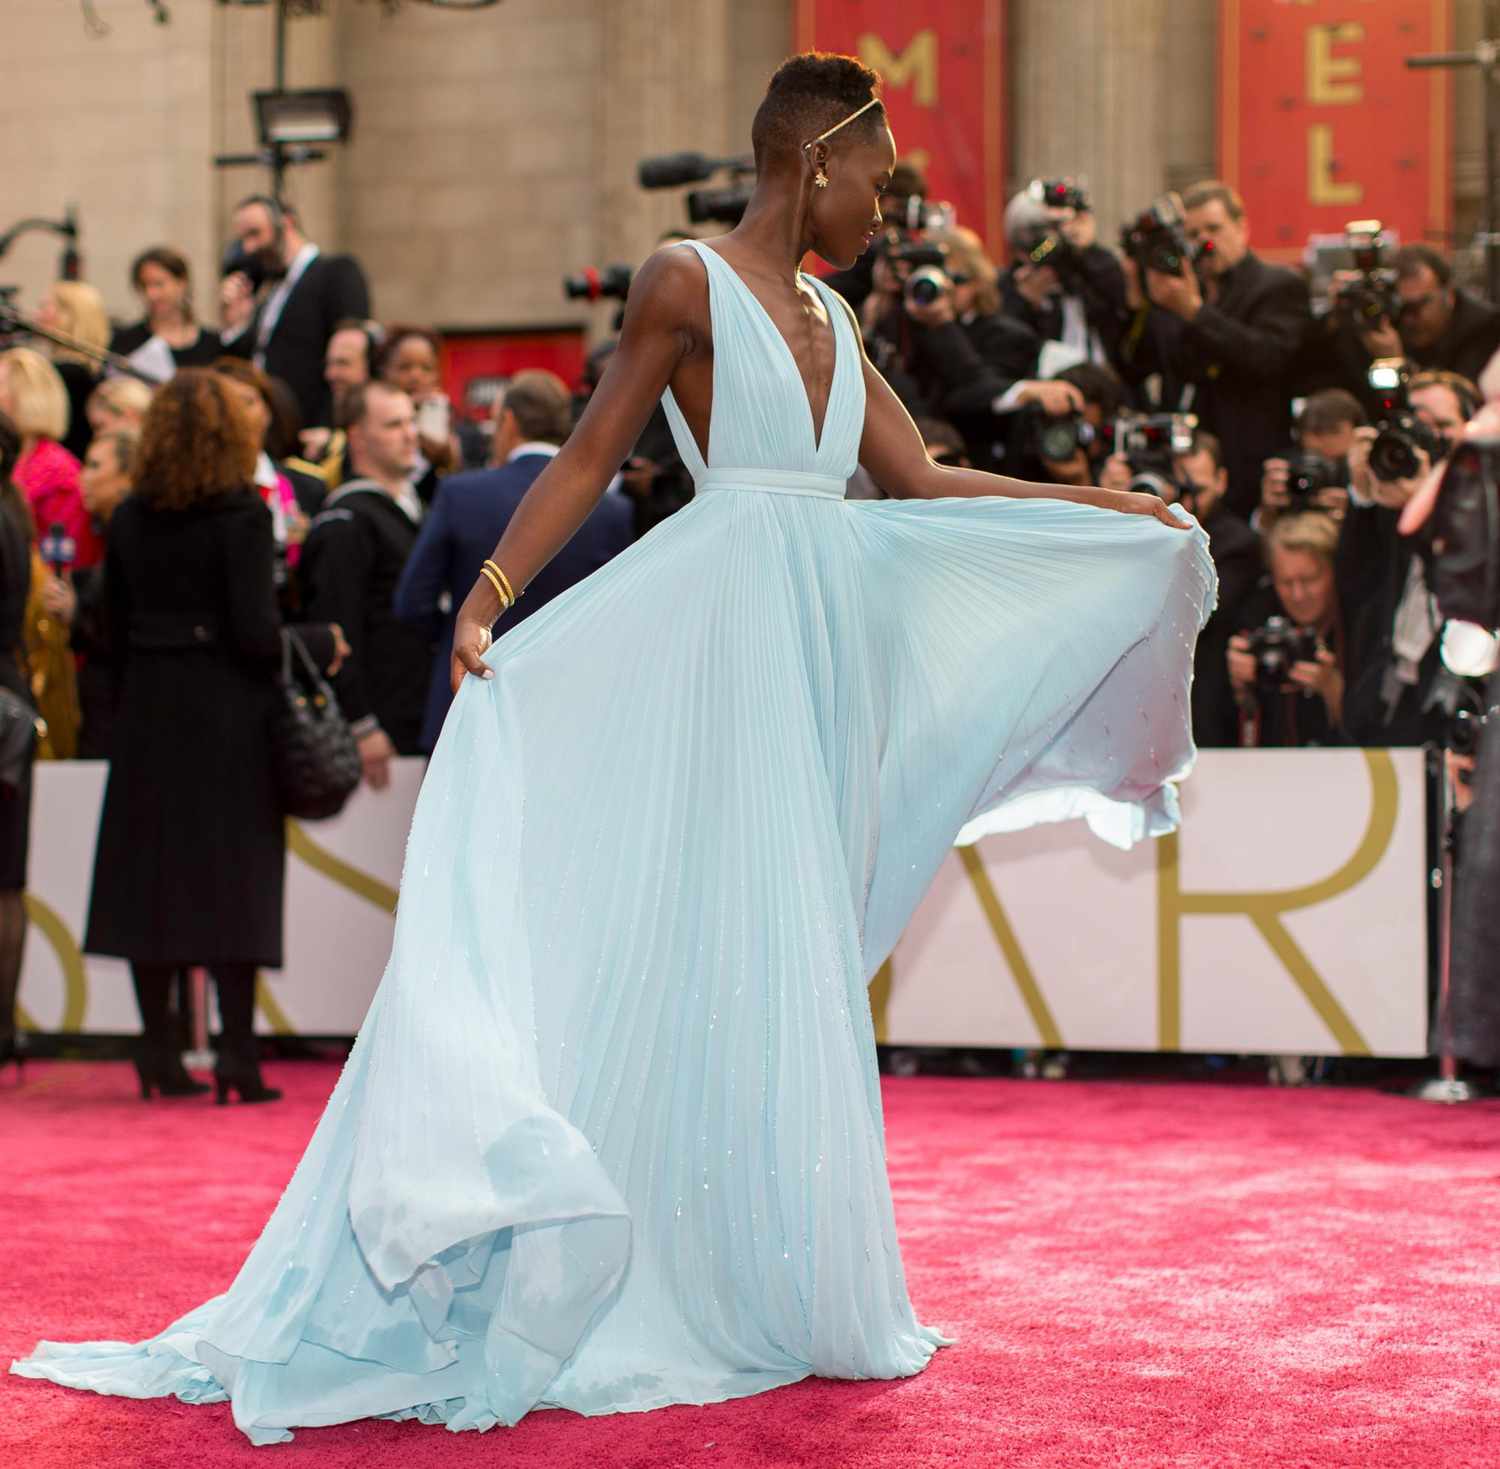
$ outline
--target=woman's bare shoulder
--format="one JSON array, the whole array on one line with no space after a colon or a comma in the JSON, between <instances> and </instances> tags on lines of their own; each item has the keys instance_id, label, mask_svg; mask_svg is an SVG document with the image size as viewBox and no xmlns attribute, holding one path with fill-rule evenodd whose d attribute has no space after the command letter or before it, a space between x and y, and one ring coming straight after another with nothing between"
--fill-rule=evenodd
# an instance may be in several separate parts
<instances>
[{"instance_id":1,"label":"woman's bare shoulder","mask_svg":"<svg viewBox=\"0 0 1500 1469\"><path fill-rule=\"evenodd\" d=\"M626 317L635 317L644 325L668 329L700 329L707 323L708 295L707 267L695 251L681 244L661 245L641 263L631 282Z\"/></svg>"}]
</instances>

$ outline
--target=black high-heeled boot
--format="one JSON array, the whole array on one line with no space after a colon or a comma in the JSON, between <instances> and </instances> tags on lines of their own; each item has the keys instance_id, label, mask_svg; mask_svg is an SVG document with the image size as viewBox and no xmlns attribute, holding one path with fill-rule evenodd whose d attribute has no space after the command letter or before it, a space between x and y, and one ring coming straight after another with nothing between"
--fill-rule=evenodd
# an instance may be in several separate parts
<instances>
[{"instance_id":1,"label":"black high-heeled boot","mask_svg":"<svg viewBox=\"0 0 1500 1469\"><path fill-rule=\"evenodd\" d=\"M138 1041L132 1058L139 1078L142 1098L148 1100L156 1093L163 1097L205 1095L210 1089L207 1084L195 1081L183 1065L180 1054L170 1040L154 1037L143 1037Z\"/></svg>"},{"instance_id":2,"label":"black high-heeled boot","mask_svg":"<svg viewBox=\"0 0 1500 1469\"><path fill-rule=\"evenodd\" d=\"M216 1059L215 1072L216 1104L226 1105L231 1091L237 1093L240 1101L246 1103L270 1102L281 1099L282 1094L280 1090L266 1086L261 1075L255 1048L235 1048L222 1043Z\"/></svg>"}]
</instances>

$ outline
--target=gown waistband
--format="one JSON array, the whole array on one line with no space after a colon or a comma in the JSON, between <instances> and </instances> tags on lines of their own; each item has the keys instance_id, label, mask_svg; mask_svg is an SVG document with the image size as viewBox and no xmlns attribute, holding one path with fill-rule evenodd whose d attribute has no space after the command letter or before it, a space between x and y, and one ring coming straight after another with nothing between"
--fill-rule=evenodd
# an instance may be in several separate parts
<instances>
[{"instance_id":1,"label":"gown waistband","mask_svg":"<svg viewBox=\"0 0 1500 1469\"><path fill-rule=\"evenodd\" d=\"M695 494L713 490L746 490L780 494L802 495L843 500L846 490L846 480L833 476L796 471L753 468L728 469L711 467L695 484Z\"/></svg>"}]
</instances>

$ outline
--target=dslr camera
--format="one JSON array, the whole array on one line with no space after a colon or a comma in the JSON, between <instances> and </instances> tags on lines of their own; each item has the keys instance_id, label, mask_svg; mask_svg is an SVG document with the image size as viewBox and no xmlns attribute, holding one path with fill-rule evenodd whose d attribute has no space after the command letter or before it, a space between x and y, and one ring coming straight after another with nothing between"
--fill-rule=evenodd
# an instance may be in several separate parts
<instances>
[{"instance_id":1,"label":"dslr camera","mask_svg":"<svg viewBox=\"0 0 1500 1469\"><path fill-rule=\"evenodd\" d=\"M1379 480L1389 483L1414 476L1421 471L1417 451L1422 449L1434 465L1448 453L1446 441L1410 408L1407 395L1408 372L1404 360L1399 358L1376 359L1369 368L1368 381L1380 401L1380 413L1369 457L1370 472Z\"/></svg>"},{"instance_id":2,"label":"dslr camera","mask_svg":"<svg viewBox=\"0 0 1500 1469\"><path fill-rule=\"evenodd\" d=\"M1346 228L1346 241L1360 279L1343 287L1338 293L1336 311L1340 320L1362 331L1373 329L1383 321L1394 323L1400 315L1401 303L1396 287L1396 272L1382 265L1386 240L1380 220L1350 221Z\"/></svg>"},{"instance_id":3,"label":"dslr camera","mask_svg":"<svg viewBox=\"0 0 1500 1469\"><path fill-rule=\"evenodd\" d=\"M1190 452L1198 422L1196 415L1183 413L1163 414L1122 414L1117 418L1114 429L1114 452L1125 457L1131 470L1130 491L1154 494L1164 499L1180 494L1181 486L1177 478L1175 459Z\"/></svg>"},{"instance_id":4,"label":"dslr camera","mask_svg":"<svg viewBox=\"0 0 1500 1469\"><path fill-rule=\"evenodd\" d=\"M1297 663L1314 661L1319 650L1319 639L1313 630L1300 627L1284 616L1270 616L1263 626L1248 632L1249 650L1256 660L1256 689L1264 695L1278 693L1287 681L1292 667Z\"/></svg>"},{"instance_id":5,"label":"dslr camera","mask_svg":"<svg viewBox=\"0 0 1500 1469\"><path fill-rule=\"evenodd\" d=\"M1350 482L1350 471L1347 459L1330 457L1305 451L1296 451L1288 456L1287 488L1290 500L1290 511L1294 513L1318 509L1314 502L1318 493L1327 489L1345 489Z\"/></svg>"},{"instance_id":6,"label":"dslr camera","mask_svg":"<svg viewBox=\"0 0 1500 1469\"><path fill-rule=\"evenodd\" d=\"M1039 224L1015 240L1013 246L1020 258L1031 266L1052 268L1060 280L1066 280L1081 268L1081 256L1056 223ZM1044 208L1067 208L1085 212L1090 206L1085 187L1070 178L1031 180L1026 193Z\"/></svg>"},{"instance_id":7,"label":"dslr camera","mask_svg":"<svg viewBox=\"0 0 1500 1469\"><path fill-rule=\"evenodd\" d=\"M1032 415L1031 432L1031 445L1037 457L1045 461L1061 463L1071 460L1080 449L1089 455L1101 435L1082 414L1072 413L1053 417L1037 411Z\"/></svg>"},{"instance_id":8,"label":"dslr camera","mask_svg":"<svg viewBox=\"0 0 1500 1469\"><path fill-rule=\"evenodd\" d=\"M929 305L945 293L952 284L946 271L947 246L926 239L918 232L893 228L885 231L878 245L879 254L902 282L903 293L908 300L918 305Z\"/></svg>"},{"instance_id":9,"label":"dslr camera","mask_svg":"<svg viewBox=\"0 0 1500 1469\"><path fill-rule=\"evenodd\" d=\"M1156 199L1142 212L1122 227L1121 238L1122 249L1142 273L1151 270L1170 275L1181 275L1186 267L1213 252L1213 241L1206 241L1196 250L1187 234L1181 198L1176 192L1169 191Z\"/></svg>"}]
</instances>

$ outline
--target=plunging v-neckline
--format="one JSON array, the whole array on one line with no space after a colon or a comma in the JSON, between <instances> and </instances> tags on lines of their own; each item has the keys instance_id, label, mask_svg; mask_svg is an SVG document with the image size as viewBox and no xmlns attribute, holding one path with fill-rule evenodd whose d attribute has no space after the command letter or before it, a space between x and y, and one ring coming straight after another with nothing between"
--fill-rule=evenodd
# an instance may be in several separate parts
<instances>
[{"instance_id":1,"label":"plunging v-neckline","mask_svg":"<svg viewBox=\"0 0 1500 1469\"><path fill-rule=\"evenodd\" d=\"M833 337L834 361L822 426L815 422L810 393L789 343L763 304L733 266L719 253L702 241L705 250L714 255L755 307L778 342L795 379L799 385L805 410L815 458L820 454L833 401L834 389L837 382L841 359L838 326L832 309L815 284L814 289L828 314L828 324ZM798 269L799 279L804 274Z\"/></svg>"}]
</instances>

